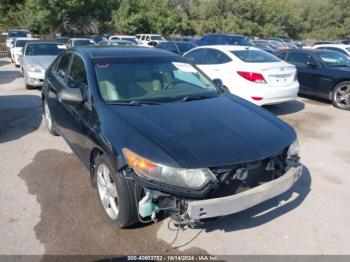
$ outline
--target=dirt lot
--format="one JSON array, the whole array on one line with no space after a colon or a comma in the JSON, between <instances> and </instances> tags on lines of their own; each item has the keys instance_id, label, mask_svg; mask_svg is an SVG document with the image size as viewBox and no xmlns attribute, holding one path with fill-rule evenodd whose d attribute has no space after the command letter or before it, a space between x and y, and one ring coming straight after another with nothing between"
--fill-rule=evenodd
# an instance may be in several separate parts
<instances>
[{"instance_id":1,"label":"dirt lot","mask_svg":"<svg viewBox=\"0 0 350 262\"><path fill-rule=\"evenodd\" d=\"M152 225L135 227L127 230L120 230L113 227L108 223L100 209L95 190L91 188L88 173L61 138L49 135L44 124L40 102L40 92L36 90L26 90L19 70L6 59L0 58L0 163L1 167L0 174L2 180L0 184L0 254L205 254L350 254L350 189L350 138L350 112L335 109L327 102L303 98L291 103L266 108L291 124L297 131L301 145L302 159L305 169L301 179L289 192L246 211L225 218L201 229L180 231L177 240L173 244L176 232L168 230L168 218ZM184 247L173 249L188 242Z\"/></svg>"}]
</instances>

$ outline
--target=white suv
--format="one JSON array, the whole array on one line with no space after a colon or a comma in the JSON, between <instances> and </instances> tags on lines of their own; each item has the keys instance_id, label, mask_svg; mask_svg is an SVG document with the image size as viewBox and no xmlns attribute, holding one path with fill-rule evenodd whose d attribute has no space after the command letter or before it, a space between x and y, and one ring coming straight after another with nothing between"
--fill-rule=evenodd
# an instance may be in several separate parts
<instances>
[{"instance_id":1,"label":"white suv","mask_svg":"<svg viewBox=\"0 0 350 262\"><path fill-rule=\"evenodd\" d=\"M153 41L159 42L163 42L167 41L164 37L158 34L139 34L135 36L143 43L141 44L145 46L149 46L148 43L151 42L155 42Z\"/></svg>"}]
</instances>

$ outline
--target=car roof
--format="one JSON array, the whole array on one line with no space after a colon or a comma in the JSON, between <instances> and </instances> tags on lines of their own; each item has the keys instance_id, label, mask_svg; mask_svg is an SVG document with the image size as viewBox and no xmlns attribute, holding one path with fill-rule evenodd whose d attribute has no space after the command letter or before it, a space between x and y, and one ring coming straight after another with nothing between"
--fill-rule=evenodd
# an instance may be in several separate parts
<instances>
[{"instance_id":1,"label":"car roof","mask_svg":"<svg viewBox=\"0 0 350 262\"><path fill-rule=\"evenodd\" d=\"M318 44L320 45L315 45L313 46L314 48L319 47L330 47L345 48L350 48L350 45L342 44Z\"/></svg>"},{"instance_id":2,"label":"car roof","mask_svg":"<svg viewBox=\"0 0 350 262\"><path fill-rule=\"evenodd\" d=\"M37 38L27 37L19 37L15 39L15 41L22 40L39 40Z\"/></svg>"},{"instance_id":3,"label":"car roof","mask_svg":"<svg viewBox=\"0 0 350 262\"><path fill-rule=\"evenodd\" d=\"M206 46L202 46L196 47L196 49L209 48L216 49L224 51L228 51L243 50L262 50L260 49L252 46L248 46L232 45L210 45Z\"/></svg>"},{"instance_id":4,"label":"car roof","mask_svg":"<svg viewBox=\"0 0 350 262\"><path fill-rule=\"evenodd\" d=\"M32 45L41 44L52 44L61 45L63 44L56 41L52 40L54 41L46 40L35 40L37 41L33 40L35 41L30 41L27 43Z\"/></svg>"},{"instance_id":5,"label":"car roof","mask_svg":"<svg viewBox=\"0 0 350 262\"><path fill-rule=\"evenodd\" d=\"M292 51L297 52L303 53L316 54L328 52L333 53L338 53L337 51L322 49L305 48L303 49L288 49L275 52L278 53L284 53Z\"/></svg>"},{"instance_id":6,"label":"car roof","mask_svg":"<svg viewBox=\"0 0 350 262\"><path fill-rule=\"evenodd\" d=\"M70 49L80 54L85 55L93 59L96 58L120 57L155 57L164 56L162 57L169 56L177 56L177 55L161 49L156 48L140 47L123 47L119 48L101 47L77 47Z\"/></svg>"},{"instance_id":7,"label":"car roof","mask_svg":"<svg viewBox=\"0 0 350 262\"><path fill-rule=\"evenodd\" d=\"M86 38L70 38L70 40L89 40L89 41L92 39Z\"/></svg>"},{"instance_id":8,"label":"car roof","mask_svg":"<svg viewBox=\"0 0 350 262\"><path fill-rule=\"evenodd\" d=\"M225 36L234 36L245 37L249 38L247 36L238 34L234 34L220 33L209 33L205 35L210 35Z\"/></svg>"}]
</instances>

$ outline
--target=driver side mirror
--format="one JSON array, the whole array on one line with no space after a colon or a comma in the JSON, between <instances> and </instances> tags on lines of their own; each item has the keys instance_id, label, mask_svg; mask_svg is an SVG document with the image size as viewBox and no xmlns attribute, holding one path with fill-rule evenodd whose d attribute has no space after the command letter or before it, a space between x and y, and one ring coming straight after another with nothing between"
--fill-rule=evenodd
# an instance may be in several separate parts
<instances>
[{"instance_id":1,"label":"driver side mirror","mask_svg":"<svg viewBox=\"0 0 350 262\"><path fill-rule=\"evenodd\" d=\"M62 89L58 94L58 98L62 103L70 105L82 105L84 101L81 90L78 88L64 88L66 89Z\"/></svg>"},{"instance_id":2,"label":"driver side mirror","mask_svg":"<svg viewBox=\"0 0 350 262\"><path fill-rule=\"evenodd\" d=\"M227 89L225 88L221 79L213 79L212 81L219 90L223 92L227 92Z\"/></svg>"}]
</instances>

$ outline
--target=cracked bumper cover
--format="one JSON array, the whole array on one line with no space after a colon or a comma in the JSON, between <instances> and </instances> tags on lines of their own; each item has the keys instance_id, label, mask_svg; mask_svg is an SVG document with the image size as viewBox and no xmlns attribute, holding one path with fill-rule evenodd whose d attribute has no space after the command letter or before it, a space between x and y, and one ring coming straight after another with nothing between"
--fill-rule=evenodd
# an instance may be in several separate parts
<instances>
[{"instance_id":1,"label":"cracked bumper cover","mask_svg":"<svg viewBox=\"0 0 350 262\"><path fill-rule=\"evenodd\" d=\"M296 164L289 168L287 172L280 177L276 179L246 191L231 196L219 198L195 201L188 202L187 213L191 220L197 220L228 215L240 212L281 194L289 190L301 176L303 167L301 164Z\"/></svg>"}]
</instances>

